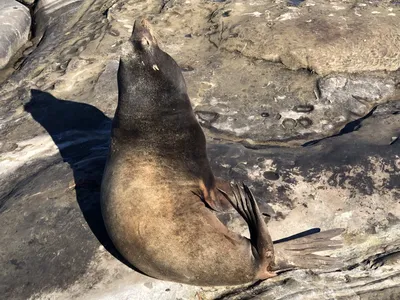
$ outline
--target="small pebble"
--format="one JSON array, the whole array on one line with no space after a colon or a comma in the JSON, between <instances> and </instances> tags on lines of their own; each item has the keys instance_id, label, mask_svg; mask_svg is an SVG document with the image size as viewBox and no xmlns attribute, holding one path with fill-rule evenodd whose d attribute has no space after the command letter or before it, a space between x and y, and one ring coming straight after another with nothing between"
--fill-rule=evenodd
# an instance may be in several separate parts
<instances>
[{"instance_id":1,"label":"small pebble","mask_svg":"<svg viewBox=\"0 0 400 300\"><path fill-rule=\"evenodd\" d=\"M23 55L23 56L27 56L31 53L32 53L35 48L36 47L30 46L32 47L28 47L28 48L24 50Z\"/></svg>"},{"instance_id":2,"label":"small pebble","mask_svg":"<svg viewBox=\"0 0 400 300\"><path fill-rule=\"evenodd\" d=\"M270 116L271 115L267 112L263 112L262 114L261 112L261 117L266 118Z\"/></svg>"},{"instance_id":3,"label":"small pebble","mask_svg":"<svg viewBox=\"0 0 400 300\"><path fill-rule=\"evenodd\" d=\"M114 29L110 29L109 32L110 35L115 36L119 36L120 34L118 30Z\"/></svg>"},{"instance_id":4,"label":"small pebble","mask_svg":"<svg viewBox=\"0 0 400 300\"><path fill-rule=\"evenodd\" d=\"M59 69L62 70L66 70L70 61L68 60L63 62L59 65Z\"/></svg>"},{"instance_id":5,"label":"small pebble","mask_svg":"<svg viewBox=\"0 0 400 300\"><path fill-rule=\"evenodd\" d=\"M187 66L181 67L181 70L184 72L189 72L194 70L194 68L188 65Z\"/></svg>"},{"instance_id":6,"label":"small pebble","mask_svg":"<svg viewBox=\"0 0 400 300\"><path fill-rule=\"evenodd\" d=\"M200 111L196 111L196 115L203 121L210 123L211 123L218 119L219 115L218 113L214 112Z\"/></svg>"},{"instance_id":7,"label":"small pebble","mask_svg":"<svg viewBox=\"0 0 400 300\"><path fill-rule=\"evenodd\" d=\"M328 131L332 130L334 127L332 124L324 124L322 127L323 130ZM358 127L357 129L355 126L354 131L358 129Z\"/></svg>"},{"instance_id":8,"label":"small pebble","mask_svg":"<svg viewBox=\"0 0 400 300\"><path fill-rule=\"evenodd\" d=\"M293 108L294 111L297 112L306 113L310 112L314 110L314 106L312 105L304 104L306 105L298 105Z\"/></svg>"},{"instance_id":9,"label":"small pebble","mask_svg":"<svg viewBox=\"0 0 400 300\"><path fill-rule=\"evenodd\" d=\"M229 11L224 11L226 12L222 13L222 17L229 17L231 12L231 10L227 10Z\"/></svg>"},{"instance_id":10,"label":"small pebble","mask_svg":"<svg viewBox=\"0 0 400 300\"><path fill-rule=\"evenodd\" d=\"M280 120L281 119L281 115L278 113L274 115L274 117L276 120Z\"/></svg>"},{"instance_id":11,"label":"small pebble","mask_svg":"<svg viewBox=\"0 0 400 300\"><path fill-rule=\"evenodd\" d=\"M188 33L190 34L185 34L184 37L188 38L192 38L192 34Z\"/></svg>"},{"instance_id":12,"label":"small pebble","mask_svg":"<svg viewBox=\"0 0 400 300\"><path fill-rule=\"evenodd\" d=\"M151 282L148 282L144 283L144 286L150 289L154 288L153 287L153 284Z\"/></svg>"}]
</instances>

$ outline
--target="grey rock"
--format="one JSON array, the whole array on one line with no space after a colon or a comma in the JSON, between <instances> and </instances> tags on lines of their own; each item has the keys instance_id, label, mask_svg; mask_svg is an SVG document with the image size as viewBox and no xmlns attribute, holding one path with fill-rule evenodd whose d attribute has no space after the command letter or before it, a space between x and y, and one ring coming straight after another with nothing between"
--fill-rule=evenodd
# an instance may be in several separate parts
<instances>
[{"instance_id":1,"label":"grey rock","mask_svg":"<svg viewBox=\"0 0 400 300\"><path fill-rule=\"evenodd\" d=\"M372 73L367 71L398 68L398 54L393 52L398 30L398 14L390 1L366 2L367 7L344 1L305 1L297 7L288 8L285 1L272 2L176 0L163 7L165 0L131 1L99 0L70 2L48 1L48 11L37 9L37 16L44 13L38 33L39 44L35 43L19 68L8 79L0 88L0 203L0 238L2 242L0 261L0 295L10 299L237 299L280 298L319 299L332 298L399 299L400 273L398 255L400 251L399 163L399 103L397 98L400 72ZM274 240L312 228L345 227L344 248L331 254L341 257L346 267L335 272L314 270L291 271L254 286L202 288L161 281L144 276L126 266L107 237L98 204L100 184L109 141L109 129L118 94L116 79L120 45L129 38L133 20L149 15L161 45L180 65L192 67L184 75L197 117L204 127L208 141L208 153L215 175L230 180L244 181L250 185L263 211L272 211L268 225ZM232 230L246 235L246 226L237 214L226 212L217 216ZM288 130L281 126L285 119L294 120L298 125ZM287 44L307 47L306 53ZM332 71L355 72L359 74L340 73L326 74ZM312 105L314 109L304 108L293 110L304 105ZM347 47L352 36L356 46ZM364 34L368 42L359 40ZM367 59L372 53L376 60ZM347 59L350 52L354 59ZM371 28L377 31L370 35Z\"/></svg>"},{"instance_id":2,"label":"grey rock","mask_svg":"<svg viewBox=\"0 0 400 300\"><path fill-rule=\"evenodd\" d=\"M386 77L354 76L347 77L342 75L330 75L319 80L318 81L318 87L320 94L320 101L323 103L330 104L336 107L344 107L350 112L358 116L363 116L367 114L377 100L384 101L394 95L396 89L394 80Z\"/></svg>"},{"instance_id":3,"label":"grey rock","mask_svg":"<svg viewBox=\"0 0 400 300\"><path fill-rule=\"evenodd\" d=\"M29 9L20 3L13 0L2 0L0 3L0 69L5 67L13 56L28 40L30 32L31 20Z\"/></svg>"},{"instance_id":4,"label":"grey rock","mask_svg":"<svg viewBox=\"0 0 400 300\"><path fill-rule=\"evenodd\" d=\"M350 77L342 75L332 75L322 78L318 82L318 88L320 92L322 101L327 101L331 103L343 102L350 97L366 101L370 103L378 99L385 98L393 94L395 87L395 82L391 79L383 77L375 77L366 76Z\"/></svg>"},{"instance_id":5,"label":"grey rock","mask_svg":"<svg viewBox=\"0 0 400 300\"><path fill-rule=\"evenodd\" d=\"M396 4L387 0L383 1L372 1L365 5L350 1L322 1L305 1L300 6L292 7L287 5L288 1L277 1L274 6L268 1L264 2L260 1L250 5L243 1L239 1L240 7L234 2L228 3L211 15L211 22L217 26L210 34L210 40L218 47L231 52L238 52L247 57L272 61L279 61L292 70L308 69L321 75L326 75L336 72L356 73L363 71L396 71L400 66L400 56L397 48L400 30L398 25L400 18ZM223 16L224 10L231 10L229 19Z\"/></svg>"},{"instance_id":6,"label":"grey rock","mask_svg":"<svg viewBox=\"0 0 400 300\"><path fill-rule=\"evenodd\" d=\"M155 280L129 270L108 239L99 211L99 189L108 146L111 120L94 106L79 102L62 100L40 91L33 91L30 101L25 106L25 113L32 117L15 127L2 128L1 135L17 141L19 127L23 126L24 133L29 140L17 142L17 147L7 149L0 156L0 215L0 236L6 245L0 258L4 286L0 286L3 296L15 299L39 298L115 299L135 298L152 299L157 295L164 299L175 299L178 291L183 298L194 298L199 288ZM269 203L275 212L267 224L275 240L316 226L324 228L346 227L345 247L335 254L342 256L346 267L338 272L296 271L287 273L274 280L267 280L255 289L251 287L202 289L205 298L238 299L246 294L272 296L281 293L298 293L304 299L320 299L328 286L330 293L350 295L370 284L365 294L370 296L384 287L380 300L399 293L400 271L395 255L400 249L399 229L400 211L396 205L400 183L397 179L399 168L398 161L391 159L398 153L400 144L380 146L381 140L390 139L393 129L398 129L398 115L394 114L396 106L386 106L362 122L359 131L323 140L313 146L300 148L270 147L260 150L247 149L237 144L209 143L208 152L214 173L221 177L249 183L261 207ZM239 233L247 227L237 215L229 213L224 219L227 226ZM305 287L313 291L314 298L301 294ZM351 284L343 285L344 276L351 277ZM380 132L371 137L370 131L382 128ZM39 128L43 128L45 132L36 137ZM174 292L165 295L167 289Z\"/></svg>"},{"instance_id":7,"label":"grey rock","mask_svg":"<svg viewBox=\"0 0 400 300\"><path fill-rule=\"evenodd\" d=\"M29 7L33 6L34 3L38 1L36 0L22 0L18 1L21 2L27 6Z\"/></svg>"},{"instance_id":8,"label":"grey rock","mask_svg":"<svg viewBox=\"0 0 400 300\"><path fill-rule=\"evenodd\" d=\"M117 77L116 76L119 65L119 61L113 60L108 62L104 70L98 79L96 84L94 88L95 106L101 109L107 116L112 117L114 114L118 98L118 93L115 93L118 89Z\"/></svg>"},{"instance_id":9,"label":"grey rock","mask_svg":"<svg viewBox=\"0 0 400 300\"><path fill-rule=\"evenodd\" d=\"M196 111L196 115L198 118L200 123L204 124L205 126L209 125L213 122L218 119L218 114L216 113L210 112Z\"/></svg>"},{"instance_id":10,"label":"grey rock","mask_svg":"<svg viewBox=\"0 0 400 300\"><path fill-rule=\"evenodd\" d=\"M35 21L35 35L38 36L42 36L42 35L46 29L60 22L60 16L61 19L66 12L70 13L78 8L82 4L82 0L38 0L35 9L33 17Z\"/></svg>"}]
</instances>

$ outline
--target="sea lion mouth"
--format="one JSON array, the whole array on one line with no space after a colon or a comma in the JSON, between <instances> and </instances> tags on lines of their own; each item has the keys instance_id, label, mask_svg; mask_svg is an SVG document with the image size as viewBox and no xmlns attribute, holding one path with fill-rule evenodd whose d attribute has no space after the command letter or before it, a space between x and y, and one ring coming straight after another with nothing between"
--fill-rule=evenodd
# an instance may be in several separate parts
<instances>
[{"instance_id":1,"label":"sea lion mouth","mask_svg":"<svg viewBox=\"0 0 400 300\"><path fill-rule=\"evenodd\" d=\"M142 19L141 21L135 21L133 27L132 34L129 40L134 44L135 48L137 48L141 50L152 47L158 45L157 40L153 31L151 25L146 19Z\"/></svg>"}]
</instances>

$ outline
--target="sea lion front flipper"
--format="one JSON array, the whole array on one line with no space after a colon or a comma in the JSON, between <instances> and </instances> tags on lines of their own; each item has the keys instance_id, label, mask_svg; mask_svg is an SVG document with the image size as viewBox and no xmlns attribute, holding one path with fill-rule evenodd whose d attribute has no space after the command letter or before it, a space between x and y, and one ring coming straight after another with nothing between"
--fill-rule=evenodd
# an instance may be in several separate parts
<instances>
[{"instance_id":1,"label":"sea lion front flipper","mask_svg":"<svg viewBox=\"0 0 400 300\"><path fill-rule=\"evenodd\" d=\"M229 213L234 211L229 201L224 197L217 191L219 189L226 190L230 189L230 184L226 181L220 178L215 178L215 183L209 185L212 187L207 187L203 180L200 183L200 198L206 203L208 207L217 212L225 212Z\"/></svg>"},{"instance_id":2,"label":"sea lion front flipper","mask_svg":"<svg viewBox=\"0 0 400 300\"><path fill-rule=\"evenodd\" d=\"M224 194L227 194L230 198L233 196L232 192L227 192L231 190L231 183L226 180L219 177L215 177L215 184L219 193L217 193L216 200L213 202L218 202L218 212L228 213L232 213L236 211ZM268 223L270 219L276 215L276 214L272 207L266 203L258 204L258 208L263 216L266 223Z\"/></svg>"},{"instance_id":3,"label":"sea lion front flipper","mask_svg":"<svg viewBox=\"0 0 400 300\"><path fill-rule=\"evenodd\" d=\"M332 240L332 238L341 234L345 230L341 228L336 228L296 238L287 238L274 242L275 256L275 270L279 270L299 268L306 268L304 269L313 268L336 269L341 267L342 265L340 258L313 254L317 252L337 249L342 247L342 240Z\"/></svg>"},{"instance_id":4,"label":"sea lion front flipper","mask_svg":"<svg viewBox=\"0 0 400 300\"><path fill-rule=\"evenodd\" d=\"M238 184L231 184L231 186L233 197L231 197L224 191L220 189L219 190L226 198L243 218L248 225L250 234L250 241L256 253L255 257L259 262L259 269L256 275L256 279L265 279L276 276L276 273L271 271L272 266L274 262L274 254L273 243L265 222L256 202L254 196L248 187L244 183L241 189Z\"/></svg>"},{"instance_id":5,"label":"sea lion front flipper","mask_svg":"<svg viewBox=\"0 0 400 300\"><path fill-rule=\"evenodd\" d=\"M231 189L231 183L219 177L215 177L215 187L216 185L215 192L214 192L216 200L214 201L218 202L218 207L222 210L219 210L225 212L230 213L236 211L231 204L223 194L217 191L221 190L226 191L230 191ZM230 197L233 194L229 194Z\"/></svg>"}]
</instances>

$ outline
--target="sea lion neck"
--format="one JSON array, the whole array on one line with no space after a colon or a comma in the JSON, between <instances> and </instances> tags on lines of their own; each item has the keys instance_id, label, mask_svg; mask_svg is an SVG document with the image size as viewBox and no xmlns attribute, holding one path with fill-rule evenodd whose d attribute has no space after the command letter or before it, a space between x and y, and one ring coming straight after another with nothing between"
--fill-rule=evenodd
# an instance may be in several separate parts
<instances>
[{"instance_id":1,"label":"sea lion neck","mask_svg":"<svg viewBox=\"0 0 400 300\"><path fill-rule=\"evenodd\" d=\"M190 101L188 96L185 82L178 65L174 62L172 58L157 47L152 52L138 53L132 57L125 56L121 58L118 73L118 104L115 117L118 121L120 128L137 130L138 125L142 127L142 123L152 123L152 127L157 127L166 118L177 118L181 113L186 114L192 111Z\"/></svg>"}]
</instances>

